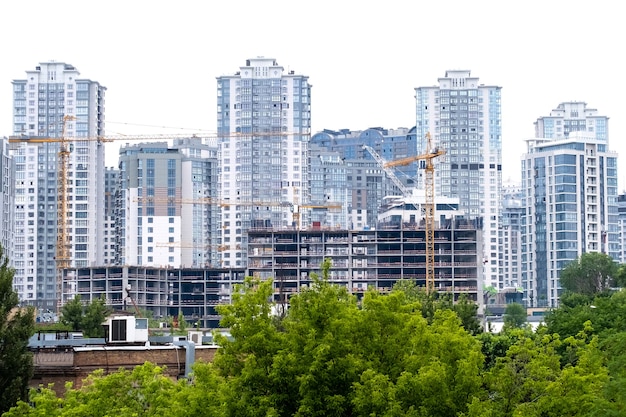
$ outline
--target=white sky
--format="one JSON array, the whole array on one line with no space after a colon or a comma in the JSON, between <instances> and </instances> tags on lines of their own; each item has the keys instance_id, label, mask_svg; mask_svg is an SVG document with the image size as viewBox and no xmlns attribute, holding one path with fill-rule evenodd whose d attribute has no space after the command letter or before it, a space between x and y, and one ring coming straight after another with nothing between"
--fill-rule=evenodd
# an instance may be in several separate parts
<instances>
[{"instance_id":1,"label":"white sky","mask_svg":"<svg viewBox=\"0 0 626 417\"><path fill-rule=\"evenodd\" d=\"M525 149L523 139L534 135L533 122L564 101L583 101L609 118L610 149L626 156L625 79L623 72L623 45L626 35L621 2L612 0L578 1L543 0L511 1L464 0L430 1L274 0L204 1L118 0L96 1L46 0L11 1L0 1L0 32L2 60L0 67L0 136L11 135L12 101L11 80L22 78L40 62L51 60L73 64L82 75L106 86L107 134L189 133L201 130L216 131L216 76L235 73L248 57L262 56L275 58L287 69L309 76L312 89L312 131L346 128L357 130L378 126L387 128L408 127L415 125L414 87L434 85L447 69L468 69L485 84L503 86L502 99L504 179L519 180L520 158ZM108 143L107 166L117 165L117 143ZM626 169L620 169L620 193L626 185ZM150 126L177 127L169 131Z\"/></svg>"}]
</instances>

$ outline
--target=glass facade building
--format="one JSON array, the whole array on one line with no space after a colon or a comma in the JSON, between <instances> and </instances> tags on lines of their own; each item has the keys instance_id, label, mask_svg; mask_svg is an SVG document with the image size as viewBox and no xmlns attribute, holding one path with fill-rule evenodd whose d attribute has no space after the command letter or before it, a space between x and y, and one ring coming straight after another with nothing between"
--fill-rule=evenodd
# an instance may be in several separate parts
<instances>
[{"instance_id":1,"label":"glass facade building","mask_svg":"<svg viewBox=\"0 0 626 417\"><path fill-rule=\"evenodd\" d=\"M528 141L528 149L522 160L522 189L524 194L522 202L524 213L521 224L522 282L526 304L531 307L557 307L561 288L559 282L559 274L567 264L586 252L604 252L618 262L620 258L619 225L617 195L617 155L609 151L606 142L584 132L570 132L567 139L533 139Z\"/></svg>"}]
</instances>

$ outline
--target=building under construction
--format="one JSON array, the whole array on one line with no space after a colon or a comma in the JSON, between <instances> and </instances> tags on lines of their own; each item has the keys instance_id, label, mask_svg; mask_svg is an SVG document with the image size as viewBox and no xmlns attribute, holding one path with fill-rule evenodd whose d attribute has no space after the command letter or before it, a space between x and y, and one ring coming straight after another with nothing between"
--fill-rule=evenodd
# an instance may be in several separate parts
<instances>
[{"instance_id":1,"label":"building under construction","mask_svg":"<svg viewBox=\"0 0 626 417\"><path fill-rule=\"evenodd\" d=\"M320 230L287 231L258 229L249 231L248 274L263 279L274 278L275 298L277 302L285 299L311 283L311 274L319 272L323 259L328 258L333 262L329 277L329 282L346 287L351 293L360 294L372 288L382 292L389 292L398 280L412 280L419 286L426 286L426 229L416 225L400 225L395 229L367 230L352 231L346 230ZM460 294L468 294L471 299L482 304L482 231L474 222L460 216L440 222L434 233L434 291L452 293L456 300Z\"/></svg>"}]
</instances>

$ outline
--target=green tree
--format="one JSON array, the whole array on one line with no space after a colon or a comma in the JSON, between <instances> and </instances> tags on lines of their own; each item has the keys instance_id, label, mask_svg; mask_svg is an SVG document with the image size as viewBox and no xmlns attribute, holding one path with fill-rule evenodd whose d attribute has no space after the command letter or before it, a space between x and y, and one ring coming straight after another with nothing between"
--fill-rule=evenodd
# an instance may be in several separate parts
<instances>
[{"instance_id":1,"label":"green tree","mask_svg":"<svg viewBox=\"0 0 626 417\"><path fill-rule=\"evenodd\" d=\"M109 311L103 298L97 298L85 306L85 310L82 322L83 332L89 337L104 337L105 333L102 325Z\"/></svg>"},{"instance_id":2,"label":"green tree","mask_svg":"<svg viewBox=\"0 0 626 417\"><path fill-rule=\"evenodd\" d=\"M527 321L527 313L525 307L518 303L512 303L507 305L505 309L504 318L504 328L507 329L516 328L520 328L526 325Z\"/></svg>"},{"instance_id":3,"label":"green tree","mask_svg":"<svg viewBox=\"0 0 626 417\"><path fill-rule=\"evenodd\" d=\"M461 321L462 326L471 334L475 335L482 332L482 327L478 318L477 311L478 313L478 304L470 299L467 294L461 294L453 307L453 309Z\"/></svg>"},{"instance_id":4,"label":"green tree","mask_svg":"<svg viewBox=\"0 0 626 417\"><path fill-rule=\"evenodd\" d=\"M451 308L435 310L430 319L424 318L422 304L398 289L384 296L374 291L367 292L360 303L343 287L334 285L327 280L330 263L323 262L321 277L313 277L310 285L291 298L289 311L279 322L272 314L272 283L249 278L234 294L232 305L220 307L224 325L230 327L232 339L220 338L221 349L217 354L213 365L199 365L196 369L217 391L196 392L192 397L199 404L203 397L212 404L222 401L224 414L240 416L342 416L377 415L384 410L395 410L396 415L417 415L440 416L453 416L466 410L469 402L482 394L480 371L483 361L479 343L463 328L457 315Z\"/></svg>"},{"instance_id":5,"label":"green tree","mask_svg":"<svg viewBox=\"0 0 626 417\"><path fill-rule=\"evenodd\" d=\"M183 313L181 309L178 314L178 331L184 335L188 334L187 333L187 323Z\"/></svg>"},{"instance_id":6,"label":"green tree","mask_svg":"<svg viewBox=\"0 0 626 417\"><path fill-rule=\"evenodd\" d=\"M65 325L69 326L71 330L77 332L82 330L82 324L84 308L80 295L76 295L73 299L65 303L61 309L61 314L60 321Z\"/></svg>"},{"instance_id":7,"label":"green tree","mask_svg":"<svg viewBox=\"0 0 626 417\"><path fill-rule=\"evenodd\" d=\"M619 268L613 259L606 254L593 252L591 253L584 253L577 259L568 264L561 272L560 277L560 285L567 291L588 295L592 295L604 292L615 286Z\"/></svg>"},{"instance_id":8,"label":"green tree","mask_svg":"<svg viewBox=\"0 0 626 417\"><path fill-rule=\"evenodd\" d=\"M601 293L594 296L589 296L573 293L568 293L563 296L559 307L550 311L545 320L548 330L553 333L557 333L563 338L576 335L585 328L585 322L590 321L592 325L592 335L599 335L601 341L612 334L620 332L626 332L626 291L622 290L611 293Z\"/></svg>"},{"instance_id":9,"label":"green tree","mask_svg":"<svg viewBox=\"0 0 626 417\"><path fill-rule=\"evenodd\" d=\"M70 327L72 331L82 331L86 337L104 337L104 330L102 325L108 313L108 310L103 299L94 299L91 303L83 304L80 295L76 295L73 299L64 304L61 310L61 322Z\"/></svg>"},{"instance_id":10,"label":"green tree","mask_svg":"<svg viewBox=\"0 0 626 417\"><path fill-rule=\"evenodd\" d=\"M14 272L8 265L8 259L4 254L2 247L0 247L0 414L16 404L18 400L27 398L28 384L33 372L33 364L32 355L27 348L29 339L34 334L34 310L30 308L18 308L19 302L17 293L13 289L13 280Z\"/></svg>"},{"instance_id":11,"label":"green tree","mask_svg":"<svg viewBox=\"0 0 626 417\"><path fill-rule=\"evenodd\" d=\"M598 344L597 338L590 339L583 331L578 337L562 340L556 335L551 335L542 330L536 335L526 336L523 330L512 330L517 339L507 351L506 355L498 358L492 369L483 375L488 395L479 400L473 399L466 417L553 416L607 415L600 411L611 407L603 394L609 379ZM574 365L561 366L558 348L563 345L568 349L575 350L578 359Z\"/></svg>"},{"instance_id":12,"label":"green tree","mask_svg":"<svg viewBox=\"0 0 626 417\"><path fill-rule=\"evenodd\" d=\"M71 383L66 384L66 391L62 397L58 397L50 387L43 387L38 390L31 390L30 403L21 402L15 407L3 415L3 417L72 417L87 416L98 417L117 416L121 417L179 415L183 415L176 399L180 397L180 391L187 389L183 382L177 384L163 374L163 369L150 363L135 367L132 371L121 369L117 372L105 375L103 370L96 371L88 377L80 389L74 389Z\"/></svg>"}]
</instances>

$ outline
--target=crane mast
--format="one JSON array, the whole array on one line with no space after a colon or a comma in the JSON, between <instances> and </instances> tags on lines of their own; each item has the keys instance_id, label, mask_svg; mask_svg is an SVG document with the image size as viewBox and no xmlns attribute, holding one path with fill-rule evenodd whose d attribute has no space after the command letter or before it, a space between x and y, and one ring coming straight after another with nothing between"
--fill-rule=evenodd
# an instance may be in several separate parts
<instances>
[{"instance_id":1,"label":"crane mast","mask_svg":"<svg viewBox=\"0 0 626 417\"><path fill-rule=\"evenodd\" d=\"M67 230L68 222L68 172L70 152L69 144L67 138L67 127L68 121L74 120L75 116L67 115L63 119L63 124L62 133L59 142L58 167L58 199L57 208L58 212L57 223L56 266L57 277L56 282L57 310L57 315L60 314L62 303L63 284L65 271L70 268L71 262L71 244Z\"/></svg>"},{"instance_id":2,"label":"crane mast","mask_svg":"<svg viewBox=\"0 0 626 417\"><path fill-rule=\"evenodd\" d=\"M445 154L445 150L436 149L432 149L431 135L427 132L426 137L427 148L426 153L385 163L386 168L398 166L405 166L417 161L421 160L425 161L425 169L424 182L425 192L424 215L425 225L426 255L426 290L429 295L434 290L435 284L435 277L434 268L435 264L434 257L434 241L435 219L434 220L435 208L434 169L433 160L437 157Z\"/></svg>"}]
</instances>

